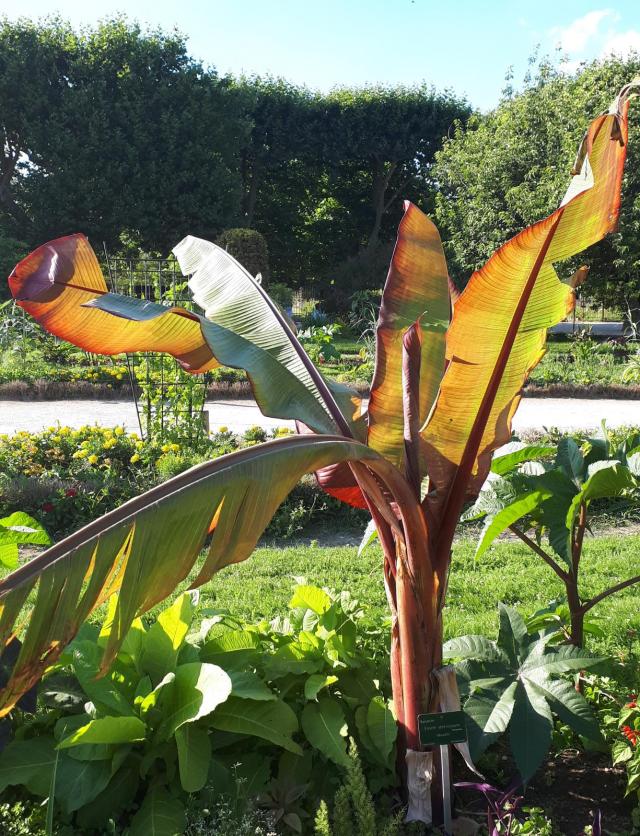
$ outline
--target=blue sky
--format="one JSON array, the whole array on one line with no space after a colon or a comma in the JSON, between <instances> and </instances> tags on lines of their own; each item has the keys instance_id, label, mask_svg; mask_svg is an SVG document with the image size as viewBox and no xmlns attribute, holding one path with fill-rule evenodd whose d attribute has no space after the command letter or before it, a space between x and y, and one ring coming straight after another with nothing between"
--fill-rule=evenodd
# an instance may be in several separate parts
<instances>
[{"instance_id":1,"label":"blue sky","mask_svg":"<svg viewBox=\"0 0 640 836\"><path fill-rule=\"evenodd\" d=\"M542 53L553 54L559 45L567 56L570 68L582 60L640 47L640 9L636 0L621 0L614 5L566 0L540 0L536 2L457 0L341 0L183 0L179 3L162 0L135 0L108 2L97 0L21 0L19 7L15 0L0 0L0 12L13 19L20 14L37 18L55 11L75 24L91 23L122 10L139 22L170 28L176 26L187 36L191 54L222 72L278 75L323 91L337 85L364 85L378 82L412 84L424 81L467 95L474 106L487 110L497 102L508 67L513 66L517 85L527 69L527 59L538 45Z\"/></svg>"}]
</instances>

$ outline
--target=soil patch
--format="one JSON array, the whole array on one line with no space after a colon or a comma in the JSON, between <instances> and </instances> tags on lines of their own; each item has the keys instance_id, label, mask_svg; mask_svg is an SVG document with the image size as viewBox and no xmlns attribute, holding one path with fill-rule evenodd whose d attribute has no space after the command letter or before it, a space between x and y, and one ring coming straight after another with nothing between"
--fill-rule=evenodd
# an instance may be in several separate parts
<instances>
[{"instance_id":1,"label":"soil patch","mask_svg":"<svg viewBox=\"0 0 640 836\"><path fill-rule=\"evenodd\" d=\"M602 831L606 834L626 834L631 832L631 815L634 801L624 798L626 779L623 767L612 767L610 757L605 754L569 749L546 761L524 793L523 807L540 807L562 836L583 836L586 827L592 825L598 809L602 817ZM473 816L478 822L487 809L484 800L477 792L459 790L458 807L462 816ZM465 771L464 781L479 781L477 777ZM511 758L505 754L504 759L512 767Z\"/></svg>"},{"instance_id":2,"label":"soil patch","mask_svg":"<svg viewBox=\"0 0 640 836\"><path fill-rule=\"evenodd\" d=\"M603 833L623 833L631 831L631 813L634 803L629 799L624 799L626 781L624 768L612 767L610 757L603 754L586 753L578 750L567 750L545 764L530 787L524 799L528 805L541 807L564 836L579 836L587 825L591 825L597 810L601 812Z\"/></svg>"}]
</instances>

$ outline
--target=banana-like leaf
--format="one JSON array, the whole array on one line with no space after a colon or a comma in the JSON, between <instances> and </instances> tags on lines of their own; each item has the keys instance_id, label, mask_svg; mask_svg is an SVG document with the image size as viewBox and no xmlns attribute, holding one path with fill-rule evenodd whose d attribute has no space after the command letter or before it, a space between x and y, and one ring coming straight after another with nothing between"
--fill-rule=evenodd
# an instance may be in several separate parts
<instances>
[{"instance_id":1,"label":"banana-like leaf","mask_svg":"<svg viewBox=\"0 0 640 836\"><path fill-rule=\"evenodd\" d=\"M150 301L109 293L95 254L84 235L72 235L41 246L17 265L9 279L11 291L20 306L27 310L46 330L89 351L104 354L143 351L170 352L189 373L205 372L222 364L246 370L262 412L274 418L297 419L319 432L352 435L349 422L360 410L359 400L342 391L335 396L306 354L283 314L249 273L225 251L210 242L188 237L174 249L184 273L194 273L189 283L197 303L208 312L205 318L182 308L168 307ZM346 419L338 405L338 396L347 410Z\"/></svg>"},{"instance_id":2,"label":"banana-like leaf","mask_svg":"<svg viewBox=\"0 0 640 836\"><path fill-rule=\"evenodd\" d=\"M425 422L433 405L444 370L445 360L445 333L449 323L451 306L446 261L438 232L431 220L414 205L407 201L383 294L376 335L376 361L368 409L369 423L368 444L399 468L404 469L405 451L405 425L403 407L403 338L407 330L418 322L419 334L416 381L419 427Z\"/></svg>"},{"instance_id":3,"label":"banana-like leaf","mask_svg":"<svg viewBox=\"0 0 640 836\"><path fill-rule=\"evenodd\" d=\"M358 442L340 437L307 435L286 438L236 452L196 467L141 495L61 541L0 581L0 648L13 635L21 633L23 643L9 677L0 691L0 716L6 714L70 642L87 616L115 592L120 590L101 664L103 672L116 654L133 620L169 595L194 569L208 533L213 531L211 545L195 576L192 586L204 584L220 568L248 558L277 507L304 474L331 463L343 461L364 462L379 475L393 469L377 454Z\"/></svg>"},{"instance_id":4,"label":"banana-like leaf","mask_svg":"<svg viewBox=\"0 0 640 836\"><path fill-rule=\"evenodd\" d=\"M52 241L39 247L17 265L9 278L10 289L18 304L49 332L90 352L108 354L142 351L167 352L173 354L188 372L202 372L219 366L203 333L204 318L181 308L170 308L147 301L108 294L107 286L95 254L84 234L75 234ZM111 304L116 315L101 309L99 302L106 308Z\"/></svg>"},{"instance_id":5,"label":"banana-like leaf","mask_svg":"<svg viewBox=\"0 0 640 836\"><path fill-rule=\"evenodd\" d=\"M316 369L279 309L255 280L229 253L214 244L188 235L173 249L184 275L190 275L189 286L196 302L204 309L207 318L206 337L218 360L225 365L246 370L251 381L256 401L264 414L276 418L299 420L316 431L330 433L337 429L346 436L352 434L333 393Z\"/></svg>"},{"instance_id":6,"label":"banana-like leaf","mask_svg":"<svg viewBox=\"0 0 640 836\"><path fill-rule=\"evenodd\" d=\"M547 328L562 320L574 307L574 289L560 281L552 265L585 249L616 229L620 206L620 189L626 152L628 104L635 83L624 87L609 111L592 122L582 143L571 184L558 210L514 237L499 249L481 270L475 273L456 303L446 342L447 367L432 414L423 429L433 502L443 516L441 532L443 553L447 550L465 495L477 493L489 469L492 451L509 440L512 417L518 405L524 380L543 355Z\"/></svg>"}]
</instances>

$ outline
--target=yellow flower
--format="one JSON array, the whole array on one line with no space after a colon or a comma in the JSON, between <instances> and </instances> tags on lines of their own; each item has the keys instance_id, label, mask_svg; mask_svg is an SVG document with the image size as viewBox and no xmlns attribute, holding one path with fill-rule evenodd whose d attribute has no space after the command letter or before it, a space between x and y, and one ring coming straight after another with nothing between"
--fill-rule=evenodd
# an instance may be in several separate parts
<instances>
[{"instance_id":1,"label":"yellow flower","mask_svg":"<svg viewBox=\"0 0 640 836\"><path fill-rule=\"evenodd\" d=\"M75 459L80 459L85 457L88 455L88 451L85 449L80 449L73 453L72 458Z\"/></svg>"},{"instance_id":2,"label":"yellow flower","mask_svg":"<svg viewBox=\"0 0 640 836\"><path fill-rule=\"evenodd\" d=\"M93 465L97 463L99 459L97 455L93 454L88 457L87 461Z\"/></svg>"},{"instance_id":3,"label":"yellow flower","mask_svg":"<svg viewBox=\"0 0 640 836\"><path fill-rule=\"evenodd\" d=\"M221 426L219 429L219 433L224 434L228 432L229 430L227 426Z\"/></svg>"},{"instance_id":4,"label":"yellow flower","mask_svg":"<svg viewBox=\"0 0 640 836\"><path fill-rule=\"evenodd\" d=\"M124 435L125 431L123 427L115 427L114 432L115 436L120 436Z\"/></svg>"},{"instance_id":5,"label":"yellow flower","mask_svg":"<svg viewBox=\"0 0 640 836\"><path fill-rule=\"evenodd\" d=\"M140 456L138 453L134 453L131 457L130 459L130 463L135 463L140 460Z\"/></svg>"},{"instance_id":6,"label":"yellow flower","mask_svg":"<svg viewBox=\"0 0 640 836\"><path fill-rule=\"evenodd\" d=\"M171 445L167 444L163 444L165 445L162 445L161 450L164 453L166 453L170 451L171 449Z\"/></svg>"},{"instance_id":7,"label":"yellow flower","mask_svg":"<svg viewBox=\"0 0 640 836\"><path fill-rule=\"evenodd\" d=\"M177 452L180 450L180 446L178 444L174 443L170 445L169 446L172 452Z\"/></svg>"},{"instance_id":8,"label":"yellow flower","mask_svg":"<svg viewBox=\"0 0 640 836\"><path fill-rule=\"evenodd\" d=\"M107 450L112 448L117 445L117 440L114 438L109 438L104 442L103 449Z\"/></svg>"}]
</instances>

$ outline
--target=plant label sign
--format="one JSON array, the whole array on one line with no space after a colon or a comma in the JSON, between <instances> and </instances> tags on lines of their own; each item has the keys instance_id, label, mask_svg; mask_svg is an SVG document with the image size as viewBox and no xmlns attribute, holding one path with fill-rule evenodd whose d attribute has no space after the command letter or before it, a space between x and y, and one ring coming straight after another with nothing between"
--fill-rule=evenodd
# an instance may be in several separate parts
<instances>
[{"instance_id":1,"label":"plant label sign","mask_svg":"<svg viewBox=\"0 0 640 836\"><path fill-rule=\"evenodd\" d=\"M468 738L465 716L463 711L422 714L418 716L419 730L419 737L422 745L445 745L466 742Z\"/></svg>"}]
</instances>

